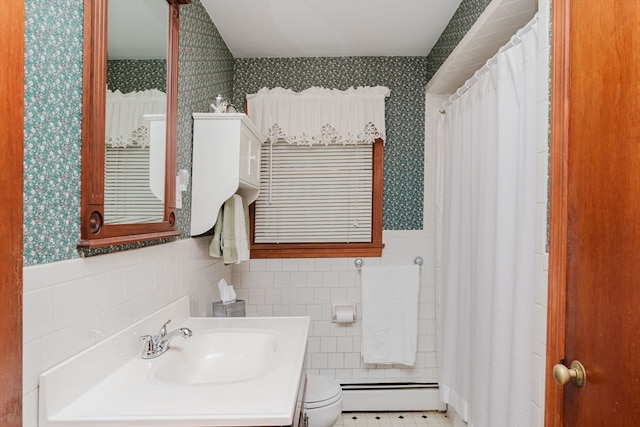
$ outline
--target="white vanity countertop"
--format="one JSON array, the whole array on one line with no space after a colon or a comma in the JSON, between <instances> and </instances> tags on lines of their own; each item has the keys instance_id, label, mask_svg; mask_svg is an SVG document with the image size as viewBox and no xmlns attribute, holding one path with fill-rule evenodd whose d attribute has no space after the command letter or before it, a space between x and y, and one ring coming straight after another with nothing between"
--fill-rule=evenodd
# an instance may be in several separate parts
<instances>
[{"instance_id":1,"label":"white vanity countertop","mask_svg":"<svg viewBox=\"0 0 640 427\"><path fill-rule=\"evenodd\" d=\"M216 426L287 425L292 423L300 377L303 368L309 324L309 317L235 318L181 318L173 306L174 312L157 313L118 334L122 336L104 341L42 374L40 388L40 426ZM170 331L180 327L191 328L194 337L203 332L215 330L272 330L285 337L285 347L275 367L263 375L241 381L216 384L180 384L159 382L153 378L154 369L172 349L157 358L144 360L140 356L143 345L138 336L156 332L169 317L175 320L166 328ZM177 337L171 342L178 350L183 338ZM135 354L127 355L123 347L129 350L135 345ZM176 302L188 311L188 301Z\"/></svg>"}]
</instances>

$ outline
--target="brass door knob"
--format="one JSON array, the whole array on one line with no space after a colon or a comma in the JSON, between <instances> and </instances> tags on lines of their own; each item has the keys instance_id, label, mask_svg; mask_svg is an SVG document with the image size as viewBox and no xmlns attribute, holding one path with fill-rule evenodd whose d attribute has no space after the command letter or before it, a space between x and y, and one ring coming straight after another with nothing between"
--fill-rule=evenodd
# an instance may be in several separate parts
<instances>
[{"instance_id":1,"label":"brass door knob","mask_svg":"<svg viewBox=\"0 0 640 427\"><path fill-rule=\"evenodd\" d=\"M553 369L553 376L556 382L560 385L566 385L570 382L572 382L578 387L583 387L586 382L586 372L583 366L579 361L576 360L571 363L571 368L567 368L564 364L556 364Z\"/></svg>"}]
</instances>

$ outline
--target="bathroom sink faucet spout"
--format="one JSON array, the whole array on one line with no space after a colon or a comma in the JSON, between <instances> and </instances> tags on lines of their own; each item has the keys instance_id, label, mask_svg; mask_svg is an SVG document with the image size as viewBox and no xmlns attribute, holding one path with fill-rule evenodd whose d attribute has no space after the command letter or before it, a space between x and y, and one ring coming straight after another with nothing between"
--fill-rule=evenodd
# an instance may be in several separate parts
<instances>
[{"instance_id":1,"label":"bathroom sink faucet spout","mask_svg":"<svg viewBox=\"0 0 640 427\"><path fill-rule=\"evenodd\" d=\"M168 320L162 327L157 335L145 335L139 338L145 342L141 357L144 359L149 359L157 357L166 352L170 347L170 341L177 336L181 336L185 339L192 336L192 331L187 327L179 328L167 334L166 326L172 321Z\"/></svg>"}]
</instances>

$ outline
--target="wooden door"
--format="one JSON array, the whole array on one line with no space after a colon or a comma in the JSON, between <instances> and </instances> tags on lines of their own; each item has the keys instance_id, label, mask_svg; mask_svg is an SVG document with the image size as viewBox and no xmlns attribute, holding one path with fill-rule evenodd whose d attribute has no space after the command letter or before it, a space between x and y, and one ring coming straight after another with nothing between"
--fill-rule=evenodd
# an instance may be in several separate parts
<instances>
[{"instance_id":1,"label":"wooden door","mask_svg":"<svg viewBox=\"0 0 640 427\"><path fill-rule=\"evenodd\" d=\"M551 196L549 300L546 405L546 426L640 426L640 262L640 2L633 0L553 0ZM568 364L578 359L586 369L586 384L581 388L570 383L563 388L555 383L550 371L556 363Z\"/></svg>"},{"instance_id":2,"label":"wooden door","mask_svg":"<svg viewBox=\"0 0 640 427\"><path fill-rule=\"evenodd\" d=\"M3 0L0 10L0 39L3 43L0 54L0 193L3 197L0 203L0 377L0 425L8 427L22 426L22 250L23 232L22 222L23 154L23 131L24 43L24 0Z\"/></svg>"}]
</instances>

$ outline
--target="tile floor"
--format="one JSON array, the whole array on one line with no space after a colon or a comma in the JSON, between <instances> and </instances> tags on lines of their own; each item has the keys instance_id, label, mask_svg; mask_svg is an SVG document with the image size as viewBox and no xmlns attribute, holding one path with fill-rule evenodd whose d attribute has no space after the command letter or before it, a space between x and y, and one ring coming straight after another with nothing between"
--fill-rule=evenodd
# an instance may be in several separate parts
<instances>
[{"instance_id":1,"label":"tile floor","mask_svg":"<svg viewBox=\"0 0 640 427\"><path fill-rule=\"evenodd\" d=\"M344 412L333 427L416 427L420 426L431 427L451 427L453 424L446 414L442 413L427 411L424 412L419 411L415 412Z\"/></svg>"}]
</instances>

